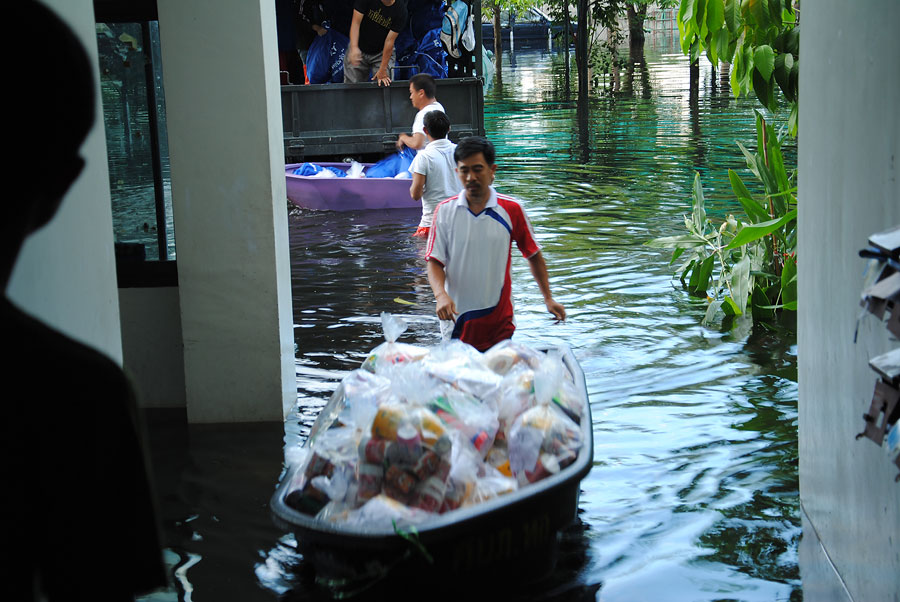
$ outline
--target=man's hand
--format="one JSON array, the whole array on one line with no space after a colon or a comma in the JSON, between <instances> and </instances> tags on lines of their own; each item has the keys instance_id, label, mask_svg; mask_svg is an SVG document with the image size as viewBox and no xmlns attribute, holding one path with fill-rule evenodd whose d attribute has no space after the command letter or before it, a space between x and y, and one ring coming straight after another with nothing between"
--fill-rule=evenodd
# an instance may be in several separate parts
<instances>
[{"instance_id":1,"label":"man's hand","mask_svg":"<svg viewBox=\"0 0 900 602\"><path fill-rule=\"evenodd\" d=\"M378 70L372 78L372 80L377 81L379 86L383 85L388 86L391 84L391 80L388 75L387 70L382 68Z\"/></svg>"},{"instance_id":2,"label":"man's hand","mask_svg":"<svg viewBox=\"0 0 900 602\"><path fill-rule=\"evenodd\" d=\"M455 304L446 292L442 292L437 295L436 300L436 312L438 317L443 320L451 320L455 322L455 317L457 312Z\"/></svg>"},{"instance_id":3,"label":"man's hand","mask_svg":"<svg viewBox=\"0 0 900 602\"><path fill-rule=\"evenodd\" d=\"M564 307L553 299L549 297L545 303L548 311L556 317L558 321L565 321L566 317L566 313Z\"/></svg>"},{"instance_id":4,"label":"man's hand","mask_svg":"<svg viewBox=\"0 0 900 602\"><path fill-rule=\"evenodd\" d=\"M356 66L361 62L362 54L359 48L355 46L350 46L347 51L346 58L347 62L351 65Z\"/></svg>"}]
</instances>

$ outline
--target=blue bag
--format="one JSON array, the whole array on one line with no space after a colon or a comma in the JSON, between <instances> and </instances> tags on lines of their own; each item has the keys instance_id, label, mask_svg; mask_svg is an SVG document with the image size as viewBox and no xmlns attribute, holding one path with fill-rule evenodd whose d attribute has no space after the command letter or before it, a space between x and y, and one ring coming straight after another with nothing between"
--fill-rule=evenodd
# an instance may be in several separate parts
<instances>
[{"instance_id":1,"label":"blue bag","mask_svg":"<svg viewBox=\"0 0 900 602\"><path fill-rule=\"evenodd\" d=\"M442 46L441 39L441 28L436 28L427 32L420 43L414 56L414 63L418 69L418 73L427 73L438 79L446 78L448 74L447 55Z\"/></svg>"},{"instance_id":2,"label":"blue bag","mask_svg":"<svg viewBox=\"0 0 900 602\"><path fill-rule=\"evenodd\" d=\"M399 173L408 170L416 153L413 149L405 148L400 151L394 153L377 162L367 169L365 174L367 178L393 178Z\"/></svg>"},{"instance_id":3,"label":"blue bag","mask_svg":"<svg viewBox=\"0 0 900 602\"><path fill-rule=\"evenodd\" d=\"M307 52L307 76L311 84L332 83L343 83L343 66L344 56L350 41L347 37L333 29L328 29L324 35L316 36Z\"/></svg>"}]
</instances>

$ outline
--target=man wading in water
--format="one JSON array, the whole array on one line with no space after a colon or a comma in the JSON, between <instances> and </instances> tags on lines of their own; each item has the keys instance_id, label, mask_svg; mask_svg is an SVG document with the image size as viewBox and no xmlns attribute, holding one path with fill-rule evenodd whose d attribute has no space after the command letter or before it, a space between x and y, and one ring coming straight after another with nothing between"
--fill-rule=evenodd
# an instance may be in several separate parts
<instances>
[{"instance_id":1,"label":"man wading in water","mask_svg":"<svg viewBox=\"0 0 900 602\"><path fill-rule=\"evenodd\" d=\"M492 185L496 170L494 146L483 137L466 137L459 142L455 151L456 170L463 188L459 194L439 204L436 209L425 255L428 279L436 298L436 312L440 320L443 339L458 338L482 351L505 339L511 338L515 328L511 295L511 244L514 240L519 250L528 261L532 274L540 289L549 312L559 320L566 320L565 308L553 299L549 286L547 268L525 212L515 199L497 193Z\"/></svg>"}]
</instances>

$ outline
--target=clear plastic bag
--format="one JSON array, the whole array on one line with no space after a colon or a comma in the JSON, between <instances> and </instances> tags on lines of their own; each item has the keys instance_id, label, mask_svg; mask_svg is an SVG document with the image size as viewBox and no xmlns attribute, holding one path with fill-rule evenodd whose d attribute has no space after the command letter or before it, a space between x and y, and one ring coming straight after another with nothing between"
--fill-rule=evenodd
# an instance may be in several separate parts
<instances>
[{"instance_id":1,"label":"clear plastic bag","mask_svg":"<svg viewBox=\"0 0 900 602\"><path fill-rule=\"evenodd\" d=\"M545 355L526 346L515 343L508 339L495 345L484 353L483 362L492 370L501 375L505 375L514 367L524 363L532 369L539 368Z\"/></svg>"},{"instance_id":2,"label":"clear plastic bag","mask_svg":"<svg viewBox=\"0 0 900 602\"><path fill-rule=\"evenodd\" d=\"M557 407L546 403L527 410L517 418L509 432L508 443L510 466L520 485L530 482L535 482L558 472L575 460L582 444L582 433L578 426Z\"/></svg>"},{"instance_id":3,"label":"clear plastic bag","mask_svg":"<svg viewBox=\"0 0 900 602\"><path fill-rule=\"evenodd\" d=\"M483 401L496 401L500 393L499 388L502 378L487 367L484 362L482 354L473 347L457 340L436 347L427 357L422 359L423 370L432 376L461 390L471 394Z\"/></svg>"},{"instance_id":4,"label":"clear plastic bag","mask_svg":"<svg viewBox=\"0 0 900 602\"><path fill-rule=\"evenodd\" d=\"M381 318L384 332L385 342L375 348L363 363L362 368L371 372L380 373L388 369L391 365L403 362L418 361L429 354L429 348L396 342L398 338L407 328L406 320L383 311Z\"/></svg>"},{"instance_id":5,"label":"clear plastic bag","mask_svg":"<svg viewBox=\"0 0 900 602\"><path fill-rule=\"evenodd\" d=\"M363 178L367 176L364 172L364 166L356 161L352 161L350 166L347 171L347 177L352 178Z\"/></svg>"},{"instance_id":6,"label":"clear plastic bag","mask_svg":"<svg viewBox=\"0 0 900 602\"><path fill-rule=\"evenodd\" d=\"M582 408L578 392L574 384L570 379L570 375L557 351L551 350L544 358L539 367L535 370L534 381L535 398L538 404L547 403L552 403L556 405L570 418L577 423L580 423Z\"/></svg>"},{"instance_id":7,"label":"clear plastic bag","mask_svg":"<svg viewBox=\"0 0 900 602\"><path fill-rule=\"evenodd\" d=\"M340 518L342 523L358 527L363 530L393 530L410 525L420 524L432 517L432 513L411 507L392 499L385 495L378 495L373 498L357 509L344 513L339 513L333 518Z\"/></svg>"},{"instance_id":8,"label":"clear plastic bag","mask_svg":"<svg viewBox=\"0 0 900 602\"><path fill-rule=\"evenodd\" d=\"M493 445L499 428L498 411L496 403L492 401L485 402L463 391L454 388L449 385L445 385L438 390L436 394L432 394L429 408L451 429L458 431L471 442L483 459Z\"/></svg>"},{"instance_id":9,"label":"clear plastic bag","mask_svg":"<svg viewBox=\"0 0 900 602\"><path fill-rule=\"evenodd\" d=\"M391 392L391 380L363 370L354 370L347 375L338 386L329 401L321 411L310 432L308 446L313 446L320 435L334 426L349 426L359 429L367 428L374 416L375 407L387 399Z\"/></svg>"}]
</instances>

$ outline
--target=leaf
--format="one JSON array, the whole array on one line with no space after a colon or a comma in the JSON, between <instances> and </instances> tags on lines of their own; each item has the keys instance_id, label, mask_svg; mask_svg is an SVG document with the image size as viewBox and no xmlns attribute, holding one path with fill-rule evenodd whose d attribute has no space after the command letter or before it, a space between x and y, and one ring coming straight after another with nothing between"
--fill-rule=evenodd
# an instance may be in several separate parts
<instances>
[{"instance_id":1,"label":"leaf","mask_svg":"<svg viewBox=\"0 0 900 602\"><path fill-rule=\"evenodd\" d=\"M692 195L693 203L693 210L692 214L693 222L698 232L703 233L706 223L705 202L699 173L695 172Z\"/></svg>"},{"instance_id":2,"label":"leaf","mask_svg":"<svg viewBox=\"0 0 900 602\"><path fill-rule=\"evenodd\" d=\"M790 70L793 64L793 58L791 54L787 53L782 53L775 58L774 67L774 78L785 95L789 100L793 100L790 95Z\"/></svg>"},{"instance_id":3,"label":"leaf","mask_svg":"<svg viewBox=\"0 0 900 602\"><path fill-rule=\"evenodd\" d=\"M724 16L725 24L732 35L736 35L741 25L740 10L741 0L725 0L724 5Z\"/></svg>"},{"instance_id":4,"label":"leaf","mask_svg":"<svg viewBox=\"0 0 900 602\"><path fill-rule=\"evenodd\" d=\"M775 108L774 103L774 92L770 80L763 77L758 68L754 67L752 74L752 81L753 89L760 103L770 110L774 112Z\"/></svg>"},{"instance_id":5,"label":"leaf","mask_svg":"<svg viewBox=\"0 0 900 602\"><path fill-rule=\"evenodd\" d=\"M733 61L734 49L731 40L731 35L727 29L723 28L714 34L714 42L716 53L718 60L729 63Z\"/></svg>"},{"instance_id":6,"label":"leaf","mask_svg":"<svg viewBox=\"0 0 900 602\"><path fill-rule=\"evenodd\" d=\"M757 156L749 152L749 151L741 142L737 141L736 142L745 157L747 164L747 166L756 177L761 180L761 176L758 170Z\"/></svg>"},{"instance_id":7,"label":"leaf","mask_svg":"<svg viewBox=\"0 0 900 602\"><path fill-rule=\"evenodd\" d=\"M784 258L786 259L782 268L781 281L781 293L782 303L786 304L791 303L796 303L797 299L797 269L795 257L789 255Z\"/></svg>"},{"instance_id":8,"label":"leaf","mask_svg":"<svg viewBox=\"0 0 900 602\"><path fill-rule=\"evenodd\" d=\"M791 110L788 121L788 130L791 136L796 137L798 132L798 112L799 106L797 101L791 102Z\"/></svg>"},{"instance_id":9,"label":"leaf","mask_svg":"<svg viewBox=\"0 0 900 602\"><path fill-rule=\"evenodd\" d=\"M729 168L729 178L734 192L749 218L755 223L766 221L770 217L763 206L754 199L736 172Z\"/></svg>"},{"instance_id":10,"label":"leaf","mask_svg":"<svg viewBox=\"0 0 900 602\"><path fill-rule=\"evenodd\" d=\"M706 17L707 0L695 0L695 7L694 14L699 38L702 40L706 38L709 30L707 26Z\"/></svg>"},{"instance_id":11,"label":"leaf","mask_svg":"<svg viewBox=\"0 0 900 602\"><path fill-rule=\"evenodd\" d=\"M709 255L700 265L699 279L695 288L695 291L699 293L705 293L708 289L712 274L715 259L715 255Z\"/></svg>"},{"instance_id":12,"label":"leaf","mask_svg":"<svg viewBox=\"0 0 900 602\"><path fill-rule=\"evenodd\" d=\"M797 26L784 33L784 52L792 54L795 58L799 56L799 39L800 27Z\"/></svg>"},{"instance_id":13,"label":"leaf","mask_svg":"<svg viewBox=\"0 0 900 602\"><path fill-rule=\"evenodd\" d=\"M734 265L731 271L730 280L732 295L738 307L737 315L742 315L746 310L750 289L751 280L750 271L750 258L748 253L744 253L740 260Z\"/></svg>"},{"instance_id":14,"label":"leaf","mask_svg":"<svg viewBox=\"0 0 900 602\"><path fill-rule=\"evenodd\" d=\"M725 20L725 11L724 0L708 0L706 7L706 23L709 31L714 33L719 31L723 27Z\"/></svg>"},{"instance_id":15,"label":"leaf","mask_svg":"<svg viewBox=\"0 0 900 602\"><path fill-rule=\"evenodd\" d=\"M737 48L734 54L734 60L732 67L730 78L730 84L733 96L738 97L740 96L741 88L741 81L743 78L744 65L742 48Z\"/></svg>"},{"instance_id":16,"label":"leaf","mask_svg":"<svg viewBox=\"0 0 900 602\"><path fill-rule=\"evenodd\" d=\"M685 280L689 273L692 273L693 266L697 265L697 260L691 260L685 265L681 271L680 280L683 286L688 286Z\"/></svg>"},{"instance_id":17,"label":"leaf","mask_svg":"<svg viewBox=\"0 0 900 602\"><path fill-rule=\"evenodd\" d=\"M665 237L661 237L650 240L644 243L645 246L656 248L685 248L701 247L706 245L706 241L699 237L688 234L680 235Z\"/></svg>"},{"instance_id":18,"label":"leaf","mask_svg":"<svg viewBox=\"0 0 900 602\"><path fill-rule=\"evenodd\" d=\"M754 63L755 67L766 81L770 80L774 69L775 54L773 49L768 45L759 45L754 52Z\"/></svg>"},{"instance_id":19,"label":"leaf","mask_svg":"<svg viewBox=\"0 0 900 602\"><path fill-rule=\"evenodd\" d=\"M765 0L749 0L749 12L757 27L761 29L767 27L769 21L768 2Z\"/></svg>"},{"instance_id":20,"label":"leaf","mask_svg":"<svg viewBox=\"0 0 900 602\"><path fill-rule=\"evenodd\" d=\"M714 300L710 302L705 315L701 323L704 325L711 323L719 309L723 305L723 300Z\"/></svg>"},{"instance_id":21,"label":"leaf","mask_svg":"<svg viewBox=\"0 0 900 602\"><path fill-rule=\"evenodd\" d=\"M679 247L677 248L676 248L668 265L672 266L671 265L684 253L685 249L683 247Z\"/></svg>"},{"instance_id":22,"label":"leaf","mask_svg":"<svg viewBox=\"0 0 900 602\"><path fill-rule=\"evenodd\" d=\"M777 26L781 26L782 16L782 0L768 0L769 17L772 23Z\"/></svg>"},{"instance_id":23,"label":"leaf","mask_svg":"<svg viewBox=\"0 0 900 602\"><path fill-rule=\"evenodd\" d=\"M732 298L727 296L723 298L724 303L722 305L723 312L727 315L742 315L743 313L735 302Z\"/></svg>"},{"instance_id":24,"label":"leaf","mask_svg":"<svg viewBox=\"0 0 900 602\"><path fill-rule=\"evenodd\" d=\"M769 140L768 154L769 158L770 171L774 179L779 192L783 192L790 189L788 178L784 165L780 145L776 137L772 136ZM775 209L775 215L784 215L787 209L787 202L784 194L772 195L772 202Z\"/></svg>"},{"instance_id":25,"label":"leaf","mask_svg":"<svg viewBox=\"0 0 900 602\"><path fill-rule=\"evenodd\" d=\"M794 209L783 216L783 217L756 224L745 224L730 243L725 248L725 250L731 250L759 239L771 233L780 227L797 218L797 209Z\"/></svg>"},{"instance_id":26,"label":"leaf","mask_svg":"<svg viewBox=\"0 0 900 602\"><path fill-rule=\"evenodd\" d=\"M403 305L408 305L413 306L417 305L417 303L408 301L403 299L399 297L393 299L394 302Z\"/></svg>"}]
</instances>

